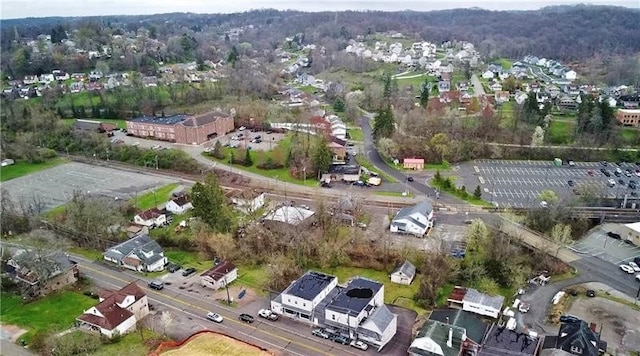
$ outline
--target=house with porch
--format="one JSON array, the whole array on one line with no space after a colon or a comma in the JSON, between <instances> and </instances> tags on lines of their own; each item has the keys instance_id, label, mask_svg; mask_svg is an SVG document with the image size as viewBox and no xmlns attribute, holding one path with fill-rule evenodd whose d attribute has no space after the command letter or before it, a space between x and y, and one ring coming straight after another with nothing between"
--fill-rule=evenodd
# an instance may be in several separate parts
<instances>
[{"instance_id":1,"label":"house with porch","mask_svg":"<svg viewBox=\"0 0 640 356\"><path fill-rule=\"evenodd\" d=\"M324 308L318 308L323 300L330 295L335 296L337 293L333 291L337 285L338 281L337 277L319 272L313 271L308 271L292 283L279 295L275 299L271 301L271 308L273 312L290 318L306 322L315 325L319 325L324 316Z\"/></svg>"},{"instance_id":2,"label":"house with porch","mask_svg":"<svg viewBox=\"0 0 640 356\"><path fill-rule=\"evenodd\" d=\"M227 195L237 210L247 213L255 212L266 204L266 200L264 192L259 191L254 189L246 189L244 190L236 190L232 191Z\"/></svg>"},{"instance_id":3,"label":"house with porch","mask_svg":"<svg viewBox=\"0 0 640 356\"><path fill-rule=\"evenodd\" d=\"M328 142L327 145L332 154L332 164L345 164L346 162L346 147L337 143L333 142Z\"/></svg>"},{"instance_id":4,"label":"house with porch","mask_svg":"<svg viewBox=\"0 0 640 356\"><path fill-rule=\"evenodd\" d=\"M182 195L171 200L167 203L165 208L166 210L175 214L182 214L194 208L187 195Z\"/></svg>"},{"instance_id":5,"label":"house with porch","mask_svg":"<svg viewBox=\"0 0 640 356\"><path fill-rule=\"evenodd\" d=\"M500 295L494 296L482 293L472 288L467 288L456 286L447 299L450 307L459 308L466 311L496 319L501 312L505 297Z\"/></svg>"},{"instance_id":6,"label":"house with porch","mask_svg":"<svg viewBox=\"0 0 640 356\"><path fill-rule=\"evenodd\" d=\"M158 243L146 234L141 234L106 250L103 255L104 259L117 265L125 268L140 272L151 272L164 270L165 266L168 262L167 257L164 256L164 252Z\"/></svg>"},{"instance_id":7,"label":"house with porch","mask_svg":"<svg viewBox=\"0 0 640 356\"><path fill-rule=\"evenodd\" d=\"M123 335L134 330L137 322L149 314L149 305L146 294L142 290L134 281L117 291L109 291L99 296L99 304L91 308L86 311L76 319L76 325L80 328L98 332L106 337L111 338L116 335Z\"/></svg>"},{"instance_id":8,"label":"house with porch","mask_svg":"<svg viewBox=\"0 0 640 356\"><path fill-rule=\"evenodd\" d=\"M210 288L216 290L227 286L231 283L238 278L238 270L236 266L232 263L228 261L222 261L210 269L202 273L200 276L201 285L206 288Z\"/></svg>"},{"instance_id":9,"label":"house with porch","mask_svg":"<svg viewBox=\"0 0 640 356\"><path fill-rule=\"evenodd\" d=\"M418 236L422 236L426 233L428 229L432 228L434 223L434 217L433 208L429 202L423 201L413 206L409 206L401 209L393 219L390 225L390 232L414 234Z\"/></svg>"},{"instance_id":10,"label":"house with porch","mask_svg":"<svg viewBox=\"0 0 640 356\"><path fill-rule=\"evenodd\" d=\"M154 226L161 226L167 224L167 217L165 213L160 210L156 208L153 208L139 213L134 216L134 221L136 224L149 227Z\"/></svg>"}]
</instances>

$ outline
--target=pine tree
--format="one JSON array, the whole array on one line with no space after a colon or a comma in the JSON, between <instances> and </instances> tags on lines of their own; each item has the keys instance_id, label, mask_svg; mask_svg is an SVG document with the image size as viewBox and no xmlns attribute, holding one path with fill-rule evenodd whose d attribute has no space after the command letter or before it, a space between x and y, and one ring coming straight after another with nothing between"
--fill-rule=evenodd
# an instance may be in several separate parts
<instances>
[{"instance_id":1,"label":"pine tree","mask_svg":"<svg viewBox=\"0 0 640 356\"><path fill-rule=\"evenodd\" d=\"M193 215L199 218L211 227L215 232L228 232L233 231L233 224L232 213L227 203L223 192L214 174L208 174L203 183L199 182L194 185L192 189L192 193Z\"/></svg>"},{"instance_id":2,"label":"pine tree","mask_svg":"<svg viewBox=\"0 0 640 356\"><path fill-rule=\"evenodd\" d=\"M426 79L425 81L422 85L420 97L420 105L423 109L427 109L427 108L429 100L430 91L429 93L430 85L429 83Z\"/></svg>"},{"instance_id":3,"label":"pine tree","mask_svg":"<svg viewBox=\"0 0 640 356\"><path fill-rule=\"evenodd\" d=\"M252 150L248 149L247 148L244 161L244 165L248 167L249 167L253 165L253 161L250 153L251 151Z\"/></svg>"},{"instance_id":4,"label":"pine tree","mask_svg":"<svg viewBox=\"0 0 640 356\"><path fill-rule=\"evenodd\" d=\"M345 104L341 97L337 97L339 98L336 98L333 104L333 107L334 111L339 112L344 112L345 110Z\"/></svg>"},{"instance_id":5,"label":"pine tree","mask_svg":"<svg viewBox=\"0 0 640 356\"><path fill-rule=\"evenodd\" d=\"M386 107L378 111L376 115L374 125L373 132L375 139L383 137L389 138L394 132L395 130L395 124L391 107L388 104Z\"/></svg>"},{"instance_id":6,"label":"pine tree","mask_svg":"<svg viewBox=\"0 0 640 356\"><path fill-rule=\"evenodd\" d=\"M479 185L478 184L474 191L473 196L477 199L481 199L482 195L482 193L481 189Z\"/></svg>"},{"instance_id":7,"label":"pine tree","mask_svg":"<svg viewBox=\"0 0 640 356\"><path fill-rule=\"evenodd\" d=\"M332 154L331 150L327 147L327 141L324 137L318 140L314 149L312 158L313 166L314 170L319 174L326 173L331 165L332 159Z\"/></svg>"}]
</instances>

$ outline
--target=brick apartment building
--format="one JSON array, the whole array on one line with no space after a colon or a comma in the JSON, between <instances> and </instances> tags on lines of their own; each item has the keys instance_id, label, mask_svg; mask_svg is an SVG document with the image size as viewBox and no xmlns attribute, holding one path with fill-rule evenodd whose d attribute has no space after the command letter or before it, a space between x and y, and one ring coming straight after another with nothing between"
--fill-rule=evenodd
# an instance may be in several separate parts
<instances>
[{"instance_id":1,"label":"brick apartment building","mask_svg":"<svg viewBox=\"0 0 640 356\"><path fill-rule=\"evenodd\" d=\"M127 121L127 129L128 133L134 136L186 144L200 144L210 140L216 137L222 136L234 130L234 120L232 116L218 111L214 111L196 115L175 115L167 117L154 117L146 116L140 117Z\"/></svg>"},{"instance_id":2,"label":"brick apartment building","mask_svg":"<svg viewBox=\"0 0 640 356\"><path fill-rule=\"evenodd\" d=\"M640 109L619 109L616 114L617 119L622 125L627 126L640 127Z\"/></svg>"}]
</instances>

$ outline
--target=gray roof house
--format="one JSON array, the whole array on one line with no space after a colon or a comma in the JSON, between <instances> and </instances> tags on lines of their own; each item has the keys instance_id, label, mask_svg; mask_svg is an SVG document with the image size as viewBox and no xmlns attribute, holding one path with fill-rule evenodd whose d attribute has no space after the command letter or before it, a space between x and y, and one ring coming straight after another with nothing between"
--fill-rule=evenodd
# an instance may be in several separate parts
<instances>
[{"instance_id":1,"label":"gray roof house","mask_svg":"<svg viewBox=\"0 0 640 356\"><path fill-rule=\"evenodd\" d=\"M420 330L408 349L408 355L413 356L457 356L461 354L463 340L466 340L466 330L463 328L433 320L427 320Z\"/></svg>"},{"instance_id":2,"label":"gray roof house","mask_svg":"<svg viewBox=\"0 0 640 356\"><path fill-rule=\"evenodd\" d=\"M160 245L148 235L142 234L134 237L122 243L112 247L106 250L103 255L105 260L112 262L122 267L141 272L163 271L167 262L167 257L164 256L164 252Z\"/></svg>"},{"instance_id":3,"label":"gray roof house","mask_svg":"<svg viewBox=\"0 0 640 356\"><path fill-rule=\"evenodd\" d=\"M390 225L390 231L392 232L413 234L420 236L424 235L433 225L433 208L429 202L424 201L412 206L403 208L395 216Z\"/></svg>"},{"instance_id":4,"label":"gray roof house","mask_svg":"<svg viewBox=\"0 0 640 356\"><path fill-rule=\"evenodd\" d=\"M569 323L562 323L557 336L546 336L542 348L541 355L549 355L554 354L552 350L562 350L566 353L574 355L595 356L603 354L607 348L607 342L600 339L600 335L594 330L596 326L592 324L593 327L583 320Z\"/></svg>"},{"instance_id":5,"label":"gray roof house","mask_svg":"<svg viewBox=\"0 0 640 356\"><path fill-rule=\"evenodd\" d=\"M416 272L416 268L410 261L405 261L401 264L391 273L390 278L393 283L409 285L413 280L415 276Z\"/></svg>"}]
</instances>

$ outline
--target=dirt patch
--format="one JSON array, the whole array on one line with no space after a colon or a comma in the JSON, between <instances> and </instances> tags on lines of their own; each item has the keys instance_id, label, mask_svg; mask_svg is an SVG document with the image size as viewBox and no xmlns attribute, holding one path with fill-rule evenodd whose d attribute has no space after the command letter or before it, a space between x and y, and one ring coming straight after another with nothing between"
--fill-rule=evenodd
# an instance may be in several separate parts
<instances>
[{"instance_id":1,"label":"dirt patch","mask_svg":"<svg viewBox=\"0 0 640 356\"><path fill-rule=\"evenodd\" d=\"M274 354L258 347L224 335L212 332L204 332L189 338L183 343L164 343L151 355L156 355L173 356L186 354L192 356L218 355L231 356L242 356L246 355L265 356L270 356Z\"/></svg>"},{"instance_id":2,"label":"dirt patch","mask_svg":"<svg viewBox=\"0 0 640 356\"><path fill-rule=\"evenodd\" d=\"M10 342L15 342L24 334L29 331L14 325L5 324L1 324L3 325L0 325L0 339L7 340L12 341Z\"/></svg>"},{"instance_id":3,"label":"dirt patch","mask_svg":"<svg viewBox=\"0 0 640 356\"><path fill-rule=\"evenodd\" d=\"M249 305L254 302L257 298L256 293L251 289L239 286L230 286L229 289L229 297L240 307L244 307ZM227 291L223 288L213 293L212 298L216 300L227 301ZM240 298L241 293L244 295ZM241 292L244 291L244 293Z\"/></svg>"},{"instance_id":4,"label":"dirt patch","mask_svg":"<svg viewBox=\"0 0 640 356\"><path fill-rule=\"evenodd\" d=\"M622 304L608 299L597 297L593 298L579 297L572 304L567 311L567 314L573 315L582 319L588 322L597 324L597 330L601 331L602 335L602 339L608 342L608 351L615 355L627 355L634 351L640 350L640 324L636 321L640 320L640 312L627 305Z\"/></svg>"}]
</instances>

